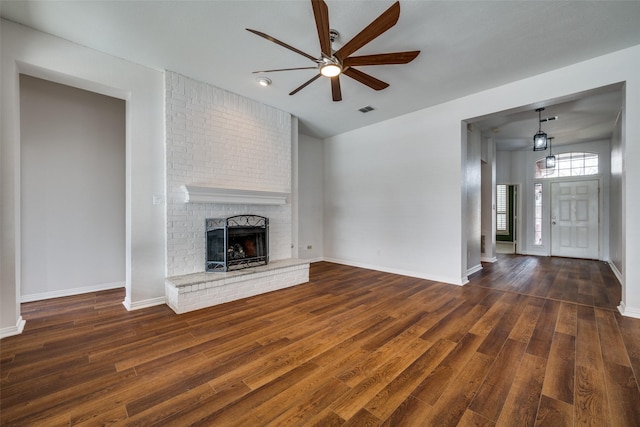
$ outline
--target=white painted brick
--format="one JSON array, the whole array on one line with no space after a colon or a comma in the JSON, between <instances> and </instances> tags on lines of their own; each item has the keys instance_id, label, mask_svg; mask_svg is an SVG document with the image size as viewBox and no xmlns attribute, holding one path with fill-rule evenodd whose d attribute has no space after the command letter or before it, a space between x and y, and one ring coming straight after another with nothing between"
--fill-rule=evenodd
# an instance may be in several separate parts
<instances>
[{"instance_id":1,"label":"white painted brick","mask_svg":"<svg viewBox=\"0 0 640 427\"><path fill-rule=\"evenodd\" d=\"M226 217L239 214L256 214L268 217L273 228L270 234L270 259L290 258L292 216L290 203L284 206L255 206L196 204L185 204L180 186L187 184L206 184L217 187L286 192L291 192L291 116L287 113L257 102L172 72L166 72L166 86L167 204L167 270L169 276L204 271L204 219L208 217Z\"/></svg>"},{"instance_id":2,"label":"white painted brick","mask_svg":"<svg viewBox=\"0 0 640 427\"><path fill-rule=\"evenodd\" d=\"M273 267L273 270L245 274L233 277L211 275L207 282L195 284L186 284L177 288L168 278L165 284L167 303L177 313L182 313L227 302L308 282L309 264L305 263L289 267Z\"/></svg>"}]
</instances>

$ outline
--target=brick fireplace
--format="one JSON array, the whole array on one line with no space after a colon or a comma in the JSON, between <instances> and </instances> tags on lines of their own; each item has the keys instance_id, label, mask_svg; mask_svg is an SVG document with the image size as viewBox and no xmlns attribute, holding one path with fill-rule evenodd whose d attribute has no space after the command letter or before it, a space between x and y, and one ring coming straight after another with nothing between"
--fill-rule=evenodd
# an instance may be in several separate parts
<instances>
[{"instance_id":1,"label":"brick fireplace","mask_svg":"<svg viewBox=\"0 0 640 427\"><path fill-rule=\"evenodd\" d=\"M216 293L227 296L209 301L209 305L227 301L230 294L235 299L272 290L280 286L276 277L282 272L283 281L288 287L308 280L308 263L301 263L303 272L297 272L293 281L286 277L292 262L297 268L299 263L292 259L292 217L291 176L292 118L288 113L167 70L166 77L167 222L167 266L166 297L168 302L185 289L217 289ZM232 273L205 273L206 243L206 218L227 218L237 215L253 215L269 218L269 232L268 247L270 269L254 272L262 279L249 285L250 291L223 290L231 279L208 286L212 275L228 275ZM248 279L254 273L249 269L233 277L234 281ZM280 264L287 265L279 272L274 272ZM174 303L174 310L184 312L184 307L176 308Z\"/></svg>"}]
</instances>

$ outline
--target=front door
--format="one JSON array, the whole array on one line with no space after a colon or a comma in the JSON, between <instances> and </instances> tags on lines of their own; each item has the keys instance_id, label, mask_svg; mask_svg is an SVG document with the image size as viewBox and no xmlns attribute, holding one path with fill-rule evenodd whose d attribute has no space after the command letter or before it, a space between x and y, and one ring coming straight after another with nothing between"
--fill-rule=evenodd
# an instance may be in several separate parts
<instances>
[{"instance_id":1,"label":"front door","mask_svg":"<svg viewBox=\"0 0 640 427\"><path fill-rule=\"evenodd\" d=\"M551 226L552 256L599 259L599 180L590 180L588 181L564 182L552 183L551 200Z\"/></svg>"}]
</instances>

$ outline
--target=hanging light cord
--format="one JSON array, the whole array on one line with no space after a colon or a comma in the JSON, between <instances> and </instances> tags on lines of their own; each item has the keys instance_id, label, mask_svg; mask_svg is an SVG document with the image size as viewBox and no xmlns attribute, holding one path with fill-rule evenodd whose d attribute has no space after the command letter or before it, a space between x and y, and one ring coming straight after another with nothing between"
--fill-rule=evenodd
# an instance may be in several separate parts
<instances>
[{"instance_id":1,"label":"hanging light cord","mask_svg":"<svg viewBox=\"0 0 640 427\"><path fill-rule=\"evenodd\" d=\"M544 108L540 108L538 109L539 117L539 131L537 132L541 133L542 132L541 127L542 120L541 119L541 111L545 109Z\"/></svg>"}]
</instances>

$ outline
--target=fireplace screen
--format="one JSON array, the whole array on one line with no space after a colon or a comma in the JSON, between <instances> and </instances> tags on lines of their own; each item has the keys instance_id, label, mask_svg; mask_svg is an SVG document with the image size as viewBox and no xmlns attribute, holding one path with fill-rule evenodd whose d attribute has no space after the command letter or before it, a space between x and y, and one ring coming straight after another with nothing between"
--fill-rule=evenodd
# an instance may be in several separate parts
<instances>
[{"instance_id":1,"label":"fireplace screen","mask_svg":"<svg viewBox=\"0 0 640 427\"><path fill-rule=\"evenodd\" d=\"M224 272L268 264L268 218L254 215L240 215L227 218L214 218L206 219L206 272Z\"/></svg>"}]
</instances>

